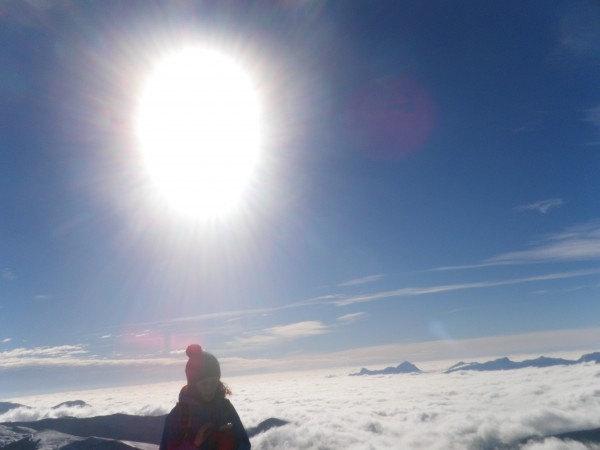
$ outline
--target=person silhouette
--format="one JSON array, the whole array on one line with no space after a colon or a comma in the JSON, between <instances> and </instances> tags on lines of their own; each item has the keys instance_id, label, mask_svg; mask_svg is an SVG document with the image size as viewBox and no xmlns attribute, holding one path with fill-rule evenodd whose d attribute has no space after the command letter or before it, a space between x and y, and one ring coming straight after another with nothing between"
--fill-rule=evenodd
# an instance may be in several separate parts
<instances>
[{"instance_id":1,"label":"person silhouette","mask_svg":"<svg viewBox=\"0 0 600 450\"><path fill-rule=\"evenodd\" d=\"M203 350L199 344L191 344L186 348L186 353L189 358L185 368L187 383L181 390L179 394L179 401L166 418L159 450L249 450L251 446L247 433L236 410L232 404L226 397L231 394L230 390L221 380L220 364L214 355Z\"/></svg>"}]
</instances>

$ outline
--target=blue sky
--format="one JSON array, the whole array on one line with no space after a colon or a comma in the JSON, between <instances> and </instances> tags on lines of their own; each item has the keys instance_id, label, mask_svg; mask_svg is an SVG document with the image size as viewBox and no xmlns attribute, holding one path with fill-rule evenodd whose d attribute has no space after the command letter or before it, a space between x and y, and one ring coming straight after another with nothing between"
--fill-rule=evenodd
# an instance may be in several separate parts
<instances>
[{"instance_id":1,"label":"blue sky","mask_svg":"<svg viewBox=\"0 0 600 450\"><path fill-rule=\"evenodd\" d=\"M242 6L236 2L104 2L94 3L46 2L0 5L0 340L0 396L181 377L185 344L196 341L219 356L229 373L425 360L497 354L597 349L600 336L600 181L600 7L592 1L520 2L303 2L271 1ZM216 47L244 65L256 85L264 110L265 129L261 160L238 208L224 219L196 222L175 213L151 191L141 169L134 128L137 97L151 67L161 55L196 42ZM43 386L31 386L41 372L48 375Z\"/></svg>"}]
</instances>

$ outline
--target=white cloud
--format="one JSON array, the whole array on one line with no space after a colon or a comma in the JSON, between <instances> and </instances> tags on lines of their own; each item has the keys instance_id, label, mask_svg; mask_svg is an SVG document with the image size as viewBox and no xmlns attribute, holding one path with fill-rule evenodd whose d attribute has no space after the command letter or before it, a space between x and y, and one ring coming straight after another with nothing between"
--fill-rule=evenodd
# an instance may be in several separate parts
<instances>
[{"instance_id":1,"label":"white cloud","mask_svg":"<svg viewBox=\"0 0 600 450\"><path fill-rule=\"evenodd\" d=\"M9 268L5 268L0 271L0 276L3 280L8 281L13 281L16 277L13 271Z\"/></svg>"},{"instance_id":2,"label":"white cloud","mask_svg":"<svg viewBox=\"0 0 600 450\"><path fill-rule=\"evenodd\" d=\"M595 61L600 50L600 31L597 25L600 20L600 8L596 2L574 2L565 9L561 15L559 22L558 34L560 47L558 49L558 55L570 56L583 60L592 59L590 60Z\"/></svg>"},{"instance_id":3,"label":"white cloud","mask_svg":"<svg viewBox=\"0 0 600 450\"><path fill-rule=\"evenodd\" d=\"M284 342L301 338L323 334L327 332L327 327L319 321L304 321L285 325L268 328L259 332L243 337L236 338L230 345L236 348L245 347L252 347L268 345Z\"/></svg>"},{"instance_id":4,"label":"white cloud","mask_svg":"<svg viewBox=\"0 0 600 450\"><path fill-rule=\"evenodd\" d=\"M35 301L36 300L42 301L52 299L53 297L53 296L45 294L39 294L34 297Z\"/></svg>"},{"instance_id":5,"label":"white cloud","mask_svg":"<svg viewBox=\"0 0 600 450\"><path fill-rule=\"evenodd\" d=\"M409 287L392 290L354 296L342 297L330 302L338 306L346 306L354 304L376 301L385 299L401 297L409 297L463 290L478 289L512 285L542 281L556 280L588 276L600 273L600 269L595 269L591 270L587 270L568 272L563 272L527 277L503 280L453 284L424 287Z\"/></svg>"},{"instance_id":6,"label":"white cloud","mask_svg":"<svg viewBox=\"0 0 600 450\"><path fill-rule=\"evenodd\" d=\"M345 287L361 285L371 283L379 280L384 277L382 276L384 275L370 275L372 276L367 276L347 281L339 284L338 287Z\"/></svg>"},{"instance_id":7,"label":"white cloud","mask_svg":"<svg viewBox=\"0 0 600 450\"><path fill-rule=\"evenodd\" d=\"M524 205L518 207L517 210L524 211L537 211L541 213L546 214L550 209L559 207L566 203L562 199L558 198L552 198L533 203Z\"/></svg>"},{"instance_id":8,"label":"white cloud","mask_svg":"<svg viewBox=\"0 0 600 450\"><path fill-rule=\"evenodd\" d=\"M596 365L579 365L575 366L495 372L468 372L449 374L434 372L415 375L397 375L362 377L349 377L344 370L326 377L324 373L293 373L232 378L225 380L233 390L232 401L247 428L252 427L271 416L290 421L288 425L272 429L251 439L252 446L261 450L280 449L342 448L356 450L367 448L389 448L445 450L477 450L511 444L530 436L544 436L563 432L597 428L597 419L600 415L600 395L597 389L600 368ZM28 414L40 418L50 416L50 407L67 400L79 399L91 404L91 408L73 409L68 413L81 417L122 413L141 415L164 414L174 406L181 383L163 383L155 385L77 392L10 399L19 403L35 406ZM548 439L522 448L520 450L568 450L591 449L595 447ZM0 421L27 419L22 409L0 416Z\"/></svg>"},{"instance_id":9,"label":"white cloud","mask_svg":"<svg viewBox=\"0 0 600 450\"><path fill-rule=\"evenodd\" d=\"M8 343L13 339L9 338L5 338L0 342L4 343Z\"/></svg>"},{"instance_id":10,"label":"white cloud","mask_svg":"<svg viewBox=\"0 0 600 450\"><path fill-rule=\"evenodd\" d=\"M529 249L503 253L474 264L439 267L430 271L440 271L474 269L493 266L524 264L536 264L550 262L568 262L600 260L600 221L593 222L569 228L562 232L546 236L532 244Z\"/></svg>"},{"instance_id":11,"label":"white cloud","mask_svg":"<svg viewBox=\"0 0 600 450\"><path fill-rule=\"evenodd\" d=\"M537 262L570 261L576 261L595 260L600 259L600 223L592 223L581 226L571 228L561 233L550 235L538 243L533 248L526 250L504 253L487 260L486 263L511 264Z\"/></svg>"},{"instance_id":12,"label":"white cloud","mask_svg":"<svg viewBox=\"0 0 600 450\"><path fill-rule=\"evenodd\" d=\"M587 145L591 145L593 146L600 145L600 106L597 106L586 111L584 120L589 123L594 127L594 133L598 139L588 142Z\"/></svg>"},{"instance_id":13,"label":"white cloud","mask_svg":"<svg viewBox=\"0 0 600 450\"><path fill-rule=\"evenodd\" d=\"M81 345L62 345L64 346L25 348L18 348L0 352L0 371L10 369L17 369L31 367L80 367L91 366L95 367L126 366L136 367L143 366L155 366L181 364L181 359L152 357L150 358L124 358L120 359L116 358L103 358L92 355Z\"/></svg>"},{"instance_id":14,"label":"white cloud","mask_svg":"<svg viewBox=\"0 0 600 450\"><path fill-rule=\"evenodd\" d=\"M596 128L599 133L600 131L600 105L595 107L591 108L586 111L585 110L585 115L584 119L585 121L590 123Z\"/></svg>"},{"instance_id":15,"label":"white cloud","mask_svg":"<svg viewBox=\"0 0 600 450\"><path fill-rule=\"evenodd\" d=\"M48 357L57 358L61 358L70 357L87 353L81 345L62 345L64 346L44 347L39 347L27 349L25 348L18 348L8 351L2 352L3 358L9 359L14 357L21 358L32 358L37 357L44 358Z\"/></svg>"},{"instance_id":16,"label":"white cloud","mask_svg":"<svg viewBox=\"0 0 600 450\"><path fill-rule=\"evenodd\" d=\"M337 320L345 323L351 323L356 321L365 316L367 314L364 312L359 312L355 313L352 313L344 315L341 316L337 318Z\"/></svg>"},{"instance_id":17,"label":"white cloud","mask_svg":"<svg viewBox=\"0 0 600 450\"><path fill-rule=\"evenodd\" d=\"M572 440L566 441L554 438L542 439L540 442L532 442L519 447L519 450L600 450L600 445L590 442L582 443L576 442Z\"/></svg>"}]
</instances>

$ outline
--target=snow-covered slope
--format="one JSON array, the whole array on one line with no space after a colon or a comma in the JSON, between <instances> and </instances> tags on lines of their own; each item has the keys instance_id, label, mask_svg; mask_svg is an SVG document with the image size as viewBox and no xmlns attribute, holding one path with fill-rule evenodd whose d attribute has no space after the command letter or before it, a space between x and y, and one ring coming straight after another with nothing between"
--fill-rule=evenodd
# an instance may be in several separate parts
<instances>
[{"instance_id":1,"label":"snow-covered slope","mask_svg":"<svg viewBox=\"0 0 600 450\"><path fill-rule=\"evenodd\" d=\"M0 425L0 447L4 450L132 450L136 449L145 450L156 450L157 445L147 444L139 444L131 442L125 443L117 440L94 437L80 437L67 434L52 430L37 431L33 429L24 427L8 425Z\"/></svg>"},{"instance_id":2,"label":"snow-covered slope","mask_svg":"<svg viewBox=\"0 0 600 450\"><path fill-rule=\"evenodd\" d=\"M78 418L68 417L56 419L45 419L33 422L21 422L5 423L0 425L0 449L5 450L124 450L132 449L149 450L157 450L162 432L165 416L134 416L122 414L86 418ZM289 422L274 418L269 418L252 428L246 429L250 437L266 431L272 428L281 427Z\"/></svg>"}]
</instances>

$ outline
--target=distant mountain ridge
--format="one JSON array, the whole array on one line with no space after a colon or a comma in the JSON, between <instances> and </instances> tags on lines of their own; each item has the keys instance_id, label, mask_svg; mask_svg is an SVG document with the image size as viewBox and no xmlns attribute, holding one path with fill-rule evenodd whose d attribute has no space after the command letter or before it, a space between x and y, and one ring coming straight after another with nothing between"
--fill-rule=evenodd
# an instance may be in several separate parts
<instances>
[{"instance_id":1,"label":"distant mountain ridge","mask_svg":"<svg viewBox=\"0 0 600 450\"><path fill-rule=\"evenodd\" d=\"M32 433L23 433L28 429L23 429L16 439L13 434L11 442L0 444L0 449L5 450L151 450L147 444L129 442L125 443L117 440L94 437L77 437L50 430L46 430L39 432L35 432L35 430L28 430ZM6 439L1 439L7 434L15 433L8 427L0 425L0 442ZM150 448L157 448L158 446L152 446Z\"/></svg>"},{"instance_id":2,"label":"distant mountain ridge","mask_svg":"<svg viewBox=\"0 0 600 450\"><path fill-rule=\"evenodd\" d=\"M32 422L9 422L1 425L16 427L24 427L38 431L51 430L70 435L82 437L94 436L118 440L140 442L144 443L159 444L163 429L165 416L136 416L124 414L114 414L112 415L83 418L68 417L56 418L47 418Z\"/></svg>"},{"instance_id":3,"label":"distant mountain ridge","mask_svg":"<svg viewBox=\"0 0 600 450\"><path fill-rule=\"evenodd\" d=\"M80 408L87 407L92 406L84 401L80 400L74 400L72 401L68 401L55 405L50 408L52 410L56 410L62 408L67 408L76 407ZM31 409L31 407L26 405L10 402L0 402L0 415L17 408L24 408Z\"/></svg>"},{"instance_id":4,"label":"distant mountain ridge","mask_svg":"<svg viewBox=\"0 0 600 450\"><path fill-rule=\"evenodd\" d=\"M145 450L149 447L154 449L160 444L166 415L156 416L137 416L122 414L84 418L67 417L41 420L30 422L9 422L0 424L0 450L35 450L39 448L43 449L86 450L126 450L135 448ZM287 421L275 418L268 418L256 426L245 429L250 437L276 427L287 425Z\"/></svg>"},{"instance_id":5,"label":"distant mountain ridge","mask_svg":"<svg viewBox=\"0 0 600 450\"><path fill-rule=\"evenodd\" d=\"M482 363L474 362L460 362L447 369L444 373L450 373L458 371L487 371L510 370L535 367L539 368L563 365L565 366L585 363L589 362L600 363L600 352L593 352L595 353L586 354L575 360L571 360L559 358L552 358L541 356L535 359L526 360L518 362L513 361L506 357Z\"/></svg>"},{"instance_id":6,"label":"distant mountain ridge","mask_svg":"<svg viewBox=\"0 0 600 450\"><path fill-rule=\"evenodd\" d=\"M361 372L349 374L349 376L379 375L394 374L419 373L423 372L413 364L407 361L406 361L395 367L388 367L384 369L380 370L371 370L363 368L359 371Z\"/></svg>"},{"instance_id":7,"label":"distant mountain ridge","mask_svg":"<svg viewBox=\"0 0 600 450\"><path fill-rule=\"evenodd\" d=\"M592 352L594 353L585 354L576 360L571 360L560 358L554 358L542 356L535 359L526 360L518 362L513 361L506 357L500 358L482 363L476 362L459 362L447 369L444 373L450 373L460 371L490 371L511 370L534 367L540 368L563 365L566 366L592 362L596 363L600 363L600 352ZM420 369L412 363L406 361L395 367L389 367L379 370L372 370L365 368L356 373L350 373L349 376L385 375L392 374L423 373Z\"/></svg>"},{"instance_id":8,"label":"distant mountain ridge","mask_svg":"<svg viewBox=\"0 0 600 450\"><path fill-rule=\"evenodd\" d=\"M76 400L74 401L67 401L54 406L50 409L55 410L64 407L75 407L80 408L85 407L89 407L91 406L84 401L80 400Z\"/></svg>"}]
</instances>

